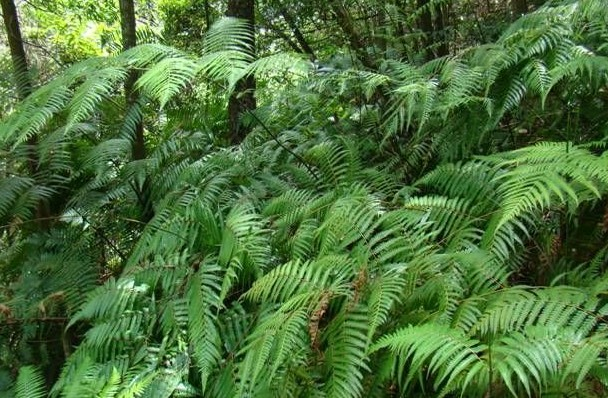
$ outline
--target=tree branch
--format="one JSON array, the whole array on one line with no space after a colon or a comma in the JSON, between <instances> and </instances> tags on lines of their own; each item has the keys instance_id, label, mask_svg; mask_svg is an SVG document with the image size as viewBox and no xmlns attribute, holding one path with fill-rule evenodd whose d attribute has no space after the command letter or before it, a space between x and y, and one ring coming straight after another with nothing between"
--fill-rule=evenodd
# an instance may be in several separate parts
<instances>
[{"instance_id":1,"label":"tree branch","mask_svg":"<svg viewBox=\"0 0 608 398\"><path fill-rule=\"evenodd\" d=\"M312 175L316 181L320 181L319 177L315 172L313 168L307 163L305 159L287 147L278 139L277 135L272 132L262 121L254 112L248 112L259 124L273 139L280 146L292 155L299 161L303 164L303 165Z\"/></svg>"}]
</instances>

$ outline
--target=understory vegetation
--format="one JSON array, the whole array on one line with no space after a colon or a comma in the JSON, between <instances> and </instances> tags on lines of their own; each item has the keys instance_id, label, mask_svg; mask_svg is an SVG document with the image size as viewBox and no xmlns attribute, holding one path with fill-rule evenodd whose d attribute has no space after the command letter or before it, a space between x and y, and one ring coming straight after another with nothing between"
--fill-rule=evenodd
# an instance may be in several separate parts
<instances>
[{"instance_id":1,"label":"understory vegetation","mask_svg":"<svg viewBox=\"0 0 608 398\"><path fill-rule=\"evenodd\" d=\"M4 111L0 129L0 393L18 397L542 397L602 397L608 395L608 140L608 8L604 0L550 1L484 35L486 42L460 35L442 55L437 44L420 47L417 36L398 39L398 28L420 18L398 12L397 2L370 2L369 8L386 10L386 17L371 28L373 40L358 49L352 39L312 54L263 44L247 20L218 16L202 35L197 46L143 36L142 44L65 65ZM244 99L246 79L255 80L255 106L238 112L239 138L231 133L229 101ZM137 154L138 131L143 131L146 151ZM432 1L423 7L444 6L458 2ZM459 30L473 35L478 27L470 25ZM361 22L353 5L350 21Z\"/></svg>"}]
</instances>

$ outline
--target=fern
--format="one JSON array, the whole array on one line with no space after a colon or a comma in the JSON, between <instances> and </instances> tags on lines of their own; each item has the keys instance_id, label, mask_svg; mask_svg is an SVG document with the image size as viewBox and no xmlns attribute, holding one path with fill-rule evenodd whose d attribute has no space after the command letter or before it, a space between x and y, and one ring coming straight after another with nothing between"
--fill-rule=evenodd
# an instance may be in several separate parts
<instances>
[{"instance_id":1,"label":"fern","mask_svg":"<svg viewBox=\"0 0 608 398\"><path fill-rule=\"evenodd\" d=\"M461 332L441 325L428 324L419 326L413 326L403 329L383 338L372 349L377 350L384 348L389 348L397 354L394 366L397 378L406 389L414 377L428 361L429 372L435 376L435 389L444 381L448 385L455 382L457 378L464 378L464 383L476 376L482 381L487 378L488 367L479 357L487 347L480 342L469 338ZM410 363L407 373L404 368L408 362ZM449 364L444 368L441 364Z\"/></svg>"},{"instance_id":2,"label":"fern","mask_svg":"<svg viewBox=\"0 0 608 398\"><path fill-rule=\"evenodd\" d=\"M189 293L188 312L188 325L190 340L191 345L192 343L196 363L201 373L201 379L202 391L204 392L209 378L217 364L221 360L220 343L220 335L216 323L216 314L220 308L220 304L217 300L220 292L220 279L214 274L210 264L205 264L203 268L205 270L204 275L201 271L191 279L191 284Z\"/></svg>"},{"instance_id":3,"label":"fern","mask_svg":"<svg viewBox=\"0 0 608 398\"><path fill-rule=\"evenodd\" d=\"M449 56L423 63L414 56L417 34L407 34L422 15L448 3L434 0L418 11L391 2L350 8L356 27L364 21L371 27L363 51L378 51L376 70L359 70L336 49L334 58L315 65L296 54L274 53L255 59L248 22L221 18L205 35L202 55L193 55L159 44L145 44L125 52L76 64L36 91L2 121L0 179L0 280L0 320L12 326L0 338L0 353L15 365L30 357L44 366L68 356L50 396L82 397L261 396L359 397L366 396L547 396L563 394L601 396L608 385L606 366L606 197L608 182L605 147L606 13L600 0L552 2L519 19L494 43L461 49ZM225 147L225 101L241 78L256 77L258 108L243 117L253 128L241 145ZM13 390L24 396L45 395L38 372L24 366ZM138 71L139 102L126 105L119 90L132 71ZM146 158L132 159L136 124L145 121ZM36 225L40 204L53 208L48 228ZM144 202L153 208L153 217L144 223L139 216ZM50 337L61 337L61 343L32 343Z\"/></svg>"},{"instance_id":4,"label":"fern","mask_svg":"<svg viewBox=\"0 0 608 398\"><path fill-rule=\"evenodd\" d=\"M356 306L356 307L337 316L328 329L326 337L329 348L326 352L330 375L325 388L329 397L335 397L339 398L360 396L363 388L362 381L364 372L369 370L366 359L366 354L369 344L367 326L367 312L364 306Z\"/></svg>"},{"instance_id":5,"label":"fern","mask_svg":"<svg viewBox=\"0 0 608 398\"><path fill-rule=\"evenodd\" d=\"M30 366L25 366L20 368L19 373L14 390L14 396L17 398L41 398L46 395L44 383L44 379L40 371Z\"/></svg>"}]
</instances>

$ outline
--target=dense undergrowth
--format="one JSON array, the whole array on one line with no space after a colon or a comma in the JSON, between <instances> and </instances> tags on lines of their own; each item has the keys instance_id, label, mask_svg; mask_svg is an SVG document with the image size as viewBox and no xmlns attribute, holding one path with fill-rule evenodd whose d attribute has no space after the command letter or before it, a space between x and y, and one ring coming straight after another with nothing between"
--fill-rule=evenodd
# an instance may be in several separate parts
<instances>
[{"instance_id":1,"label":"dense undergrowth","mask_svg":"<svg viewBox=\"0 0 608 398\"><path fill-rule=\"evenodd\" d=\"M377 72L342 63L312 64L301 56L282 53L254 60L245 50L243 23L226 18L206 35L205 54L199 58L159 44L142 45L116 56L89 60L74 66L30 96L2 123L0 274L0 355L3 384L19 397L63 396L68 397L264 397L501 396L600 397L608 394L607 261L608 120L608 9L599 1L557 1L517 20L497 41L419 65L381 58ZM260 107L243 118L254 129L240 146L227 146L218 132L225 127L215 88L231 90L240 78L250 73L258 77ZM127 110L119 90L132 67L140 70L140 101ZM149 154L145 159L131 160L132 126L140 119L146 123ZM34 151L40 163L33 175L26 166ZM47 221L36 217L43 203L53 214ZM147 205L154 210L150 221L141 218Z\"/></svg>"}]
</instances>

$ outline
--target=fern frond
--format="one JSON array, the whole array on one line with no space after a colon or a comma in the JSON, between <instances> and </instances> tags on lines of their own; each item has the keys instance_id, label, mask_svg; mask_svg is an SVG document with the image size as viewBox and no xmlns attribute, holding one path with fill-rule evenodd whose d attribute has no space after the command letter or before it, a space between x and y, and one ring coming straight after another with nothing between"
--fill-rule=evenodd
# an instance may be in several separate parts
<instances>
[{"instance_id":1,"label":"fern frond","mask_svg":"<svg viewBox=\"0 0 608 398\"><path fill-rule=\"evenodd\" d=\"M222 305L219 300L221 288L221 277L215 274L221 269L207 262L200 265L200 269L191 279L190 284L188 306L188 327L190 342L193 347L195 362L201 373L201 380L202 392L205 392L210 376L221 359L220 342L220 335L216 323L216 315Z\"/></svg>"},{"instance_id":2,"label":"fern frond","mask_svg":"<svg viewBox=\"0 0 608 398\"><path fill-rule=\"evenodd\" d=\"M566 205L570 209L576 208L581 201L592 201L600 197L606 186L606 175L602 165L605 161L581 148L572 147L570 143L543 143L535 146L514 151L510 157L501 161L494 157L486 158L500 168L507 168L504 172L497 173L493 180L501 197L500 211L493 216L484 238L484 246L491 242L496 236L505 232L499 232L505 228L523 231L527 230L523 223L530 221L530 217L542 210L557 205Z\"/></svg>"},{"instance_id":3,"label":"fern frond","mask_svg":"<svg viewBox=\"0 0 608 398\"><path fill-rule=\"evenodd\" d=\"M244 296L249 299L262 302L281 302L301 293L313 291L328 290L334 295L344 294L350 290L348 282L353 274L354 265L351 259L346 256L329 255L312 262L293 261L277 267L265 275L255 281L252 287Z\"/></svg>"},{"instance_id":4,"label":"fern frond","mask_svg":"<svg viewBox=\"0 0 608 398\"><path fill-rule=\"evenodd\" d=\"M409 326L394 333L383 337L373 346L372 352L385 348L394 353L393 362L397 378L406 389L417 375L423 373L423 367L428 366L428 370L435 378L434 385L436 389L442 384L449 385L460 379L464 379L464 385L474 378L481 382L488 379L489 367L481 357L488 347L478 341L467 336L463 333L443 325L429 323L417 326Z\"/></svg>"},{"instance_id":5,"label":"fern frond","mask_svg":"<svg viewBox=\"0 0 608 398\"><path fill-rule=\"evenodd\" d=\"M141 89L144 94L159 102L161 109L177 94L181 92L192 82L199 71L200 67L195 61L185 58L164 58L146 71L137 81L137 87Z\"/></svg>"},{"instance_id":6,"label":"fern frond","mask_svg":"<svg viewBox=\"0 0 608 398\"><path fill-rule=\"evenodd\" d=\"M474 246L481 236L481 231L475 225L477 220L475 216L471 214L470 203L464 199L450 199L443 197L417 197L409 200L403 204L404 208L408 210L423 223L429 221L435 223L435 231L440 239L445 239L447 246L455 245Z\"/></svg>"},{"instance_id":7,"label":"fern frond","mask_svg":"<svg viewBox=\"0 0 608 398\"><path fill-rule=\"evenodd\" d=\"M229 17L225 17L220 19L214 23L205 36L204 47L206 54L213 53L218 53L224 51L249 52L250 57L255 50L250 47L253 42L248 21Z\"/></svg>"},{"instance_id":8,"label":"fern frond","mask_svg":"<svg viewBox=\"0 0 608 398\"><path fill-rule=\"evenodd\" d=\"M7 220L15 218L23 220L28 219L40 201L46 200L53 195L55 191L51 188L39 185L37 186L34 179L27 177L13 176L6 178L0 179L0 188L4 194L0 196L0 219Z\"/></svg>"},{"instance_id":9,"label":"fern frond","mask_svg":"<svg viewBox=\"0 0 608 398\"><path fill-rule=\"evenodd\" d=\"M67 105L68 111L68 116L66 124L66 130L70 130L73 125L84 121L91 117L99 107L101 101L110 97L116 89L117 84L127 77L127 71L122 67L118 67L108 66L108 67L98 70L86 76L86 80L76 89L71 100Z\"/></svg>"},{"instance_id":10,"label":"fern frond","mask_svg":"<svg viewBox=\"0 0 608 398\"><path fill-rule=\"evenodd\" d=\"M589 298L579 290L572 288L556 287L543 290L529 291L514 288L496 296L495 301L489 304L486 310L471 328L470 333L484 336L513 331L520 331L529 326L550 326L559 329L575 330L586 336L595 326L597 322L595 314L598 310L603 311L598 305L597 300Z\"/></svg>"},{"instance_id":11,"label":"fern frond","mask_svg":"<svg viewBox=\"0 0 608 398\"><path fill-rule=\"evenodd\" d=\"M542 60L533 60L526 66L522 72L526 86L533 92L539 95L541 100L541 108L544 108L546 99L553 84L548 68Z\"/></svg>"},{"instance_id":12,"label":"fern frond","mask_svg":"<svg viewBox=\"0 0 608 398\"><path fill-rule=\"evenodd\" d=\"M308 337L306 333L306 326L308 322L310 303L318 300L319 294L309 294L305 293L290 300L275 311L271 312L260 322L247 339L248 343L243 349L244 358L239 368L239 395L244 395L253 391L258 388L257 384L270 385L280 369L287 362L294 360L294 356L300 356L306 349Z\"/></svg>"},{"instance_id":13,"label":"fern frond","mask_svg":"<svg viewBox=\"0 0 608 398\"><path fill-rule=\"evenodd\" d=\"M99 287L91 293L88 301L84 303L78 312L71 320L68 327L81 320L90 319L113 319L120 318L120 315L131 309L132 304L137 297L148 290L149 286L141 285L137 286L135 282L131 280L118 281L111 279L104 285Z\"/></svg>"},{"instance_id":14,"label":"fern frond","mask_svg":"<svg viewBox=\"0 0 608 398\"><path fill-rule=\"evenodd\" d=\"M19 369L19 372L14 389L15 398L42 398L46 396L45 383L43 376L39 370L31 366L24 366Z\"/></svg>"},{"instance_id":15,"label":"fern frond","mask_svg":"<svg viewBox=\"0 0 608 398\"><path fill-rule=\"evenodd\" d=\"M350 398L360 396L363 389L363 373L370 370L367 363L367 350L369 346L368 314L366 308L360 304L340 314L333 320L325 333L328 345L326 352L327 364L329 368L330 374L325 386L328 398Z\"/></svg>"},{"instance_id":16,"label":"fern frond","mask_svg":"<svg viewBox=\"0 0 608 398\"><path fill-rule=\"evenodd\" d=\"M549 379L557 373L562 357L558 344L547 336L532 336L520 333L512 333L494 342L491 347L493 368L500 376L502 380L514 396L519 396L517 385L523 386L527 396L532 396L532 389L537 390ZM514 384L514 378L518 383Z\"/></svg>"}]
</instances>

